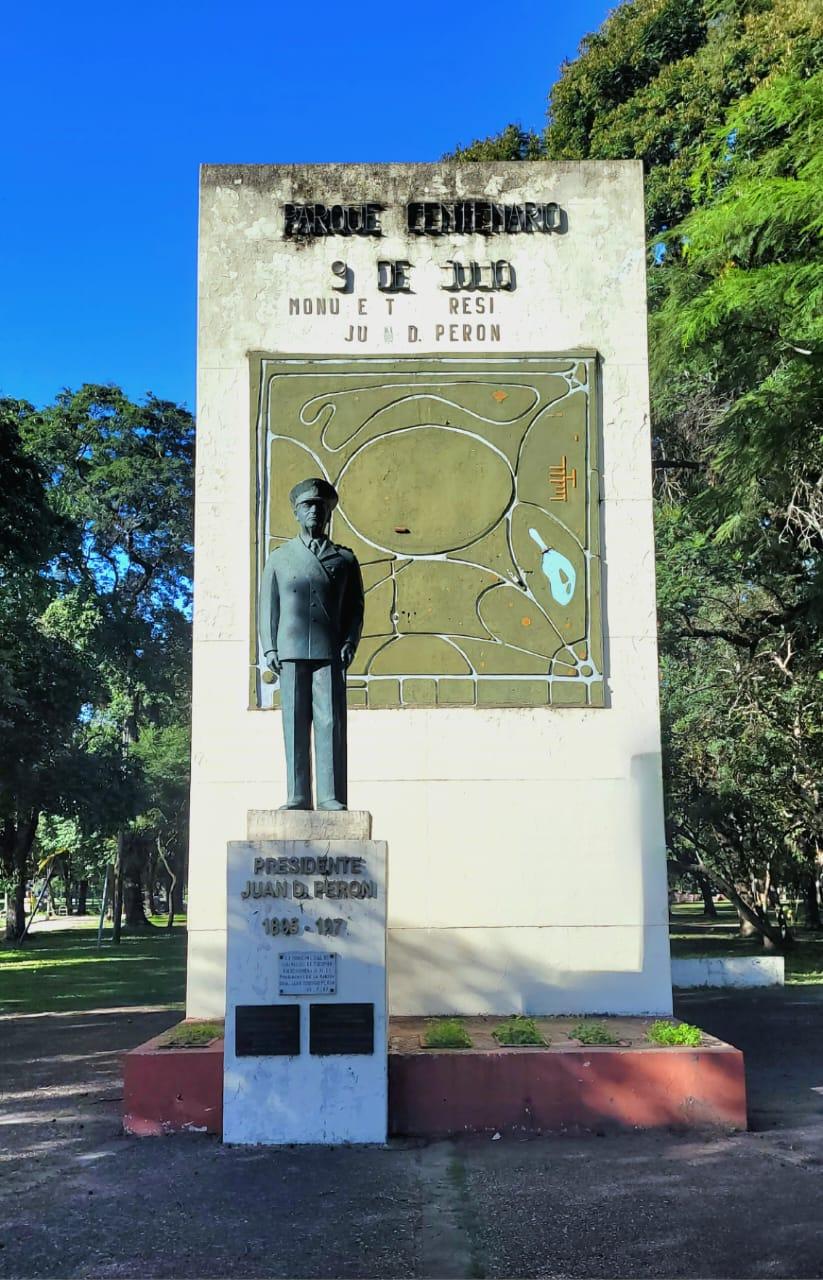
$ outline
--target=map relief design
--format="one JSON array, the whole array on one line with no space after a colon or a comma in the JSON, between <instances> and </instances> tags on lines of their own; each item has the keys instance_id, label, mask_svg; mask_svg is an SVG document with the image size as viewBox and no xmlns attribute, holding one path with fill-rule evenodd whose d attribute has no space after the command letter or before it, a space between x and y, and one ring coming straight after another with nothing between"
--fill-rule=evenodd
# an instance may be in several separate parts
<instances>
[{"instance_id":1,"label":"map relief design","mask_svg":"<svg viewBox=\"0 0 823 1280\"><path fill-rule=\"evenodd\" d=\"M332 520L331 539L352 549L360 562L366 595L363 635L347 684L351 707L452 706L515 707L604 705L596 402L596 360L593 354L558 356L307 357L251 355L253 435L257 496L253 545L253 601L257 600L261 571L268 551L297 532L287 494L297 481L320 474L337 486L340 500ZM278 706L277 680L267 671L255 638L251 674L252 706Z\"/></svg>"}]
</instances>

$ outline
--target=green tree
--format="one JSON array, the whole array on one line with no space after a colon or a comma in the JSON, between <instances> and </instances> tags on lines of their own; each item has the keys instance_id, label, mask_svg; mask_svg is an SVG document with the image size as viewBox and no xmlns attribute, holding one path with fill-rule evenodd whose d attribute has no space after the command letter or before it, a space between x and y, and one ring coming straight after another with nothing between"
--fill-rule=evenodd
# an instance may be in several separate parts
<instances>
[{"instance_id":1,"label":"green tree","mask_svg":"<svg viewBox=\"0 0 823 1280\"><path fill-rule=\"evenodd\" d=\"M46 809L58 809L67 801L77 770L76 728L82 709L95 692L95 673L82 632L64 630L62 609L65 587L59 565L71 552L71 525L55 515L48 502L46 478L42 466L22 449L21 426L31 408L20 401L0 401L0 436L3 470L3 516L0 540L0 871L12 894L5 930L12 937L20 937L25 923L24 903L32 850L40 816Z\"/></svg>"},{"instance_id":2,"label":"green tree","mask_svg":"<svg viewBox=\"0 0 823 1280\"><path fill-rule=\"evenodd\" d=\"M153 855L150 860L148 883L150 889L159 870L165 873L168 899L168 927L172 927L174 915L182 910L188 851L189 779L190 743L189 722L187 717L185 722L147 726L132 749L132 757L139 766L142 792L139 826L150 833L153 844Z\"/></svg>"},{"instance_id":3,"label":"green tree","mask_svg":"<svg viewBox=\"0 0 823 1280\"><path fill-rule=\"evenodd\" d=\"M539 159L543 151L543 143L541 137L533 131L527 130L516 124L509 124L498 135L476 140L464 147L458 146L455 151L446 157L462 162L470 161L479 162L518 161Z\"/></svg>"},{"instance_id":4,"label":"green tree","mask_svg":"<svg viewBox=\"0 0 823 1280\"><path fill-rule=\"evenodd\" d=\"M63 882L67 914L72 914L75 886L77 914L86 914L89 888L101 890L107 869L114 859L114 842L112 838L103 836L98 831L86 832L76 818L57 814L44 814L40 819L34 849L34 860L39 874L47 874L51 871L60 876Z\"/></svg>"},{"instance_id":5,"label":"green tree","mask_svg":"<svg viewBox=\"0 0 823 1280\"><path fill-rule=\"evenodd\" d=\"M119 388L88 385L75 392L64 391L50 407L27 418L22 430L29 451L43 461L50 479L48 494L53 507L81 529L81 554L72 567L76 587L98 615L98 658L102 692L92 708L91 725L108 752L119 750L125 773L142 767L134 749L146 726L186 724L189 714L189 680L194 422L183 407L149 396L143 404L132 403ZM127 924L137 928L147 923L143 907L144 873L151 868L144 822L140 817L139 785L118 814L120 864Z\"/></svg>"},{"instance_id":6,"label":"green tree","mask_svg":"<svg viewBox=\"0 0 823 1280\"><path fill-rule=\"evenodd\" d=\"M670 262L661 271L665 282L652 323L652 383L661 424L677 435L681 406L697 383L709 389L715 406L697 439L681 441L705 467L710 489L701 496L701 506L721 538L743 538L753 551L770 549L770 561L781 577L793 570L804 598L815 599L805 554L819 555L823 533L823 506L820 420L823 343L823 257L819 248L823 222L823 75L775 74L735 106L716 135L699 155L692 186L705 194L701 204L665 237Z\"/></svg>"},{"instance_id":7,"label":"green tree","mask_svg":"<svg viewBox=\"0 0 823 1280\"><path fill-rule=\"evenodd\" d=\"M150 396L143 405L133 404L118 388L86 386L40 411L19 402L3 402L8 475L21 480L4 490L2 501L9 514L6 558L0 579L0 643L8 660L0 689L0 800L3 825L3 867L15 881L12 932L19 935L34 839L41 814L73 818L83 839L106 840L118 832L126 884L127 922L139 926L145 919L142 903L147 826L144 811L157 808L148 788L147 756L134 750L146 728L180 728L188 722L192 529L193 418L185 409ZM177 787L185 791L184 772L178 768Z\"/></svg>"},{"instance_id":8,"label":"green tree","mask_svg":"<svg viewBox=\"0 0 823 1280\"><path fill-rule=\"evenodd\" d=\"M790 941L785 893L808 895L810 877L815 874L820 825L817 791L823 768L823 729L819 643L787 665L763 616L773 604L746 574L746 551L734 543L719 540L695 525L687 506L659 504L657 516L662 705L668 846L677 869L695 868L734 902L742 919L775 946Z\"/></svg>"},{"instance_id":9,"label":"green tree","mask_svg":"<svg viewBox=\"0 0 823 1280\"><path fill-rule=\"evenodd\" d=\"M550 94L545 147L549 160L642 158L646 175L646 209L650 241L680 222L705 194L694 187L694 175L703 162L702 149L724 123L728 111L777 68L792 66L803 77L818 64L821 42L821 0L670 0L635 0L618 6L599 31L583 39L577 59L565 65Z\"/></svg>"},{"instance_id":10,"label":"green tree","mask_svg":"<svg viewBox=\"0 0 823 1280\"><path fill-rule=\"evenodd\" d=\"M777 885L805 879L811 922L818 922L817 887L823 855L823 807L821 803L823 696L823 457L821 371L823 352L823 258L820 251L823 191L823 73L806 74L806 66L775 72L731 108L722 126L699 154L693 178L696 206L666 237L665 287L652 320L652 375L659 425L678 455L688 454L693 463L668 514L688 537L661 540L663 584L680 574L688 541L699 528L708 559L693 568L691 600L680 599L675 615L679 622L663 651L699 704L702 675L713 666L733 674L720 701L727 730L711 737L724 745L707 774L695 762L708 726L674 714L669 723L673 779L703 778L702 799L716 805L704 854L708 872L728 871L719 850L734 806L730 786L752 819L742 839L751 873L741 879L764 919L769 906L778 907ZM683 407L697 387L709 409L698 429ZM669 810L684 789L674 784ZM673 713L677 698L666 693L667 710Z\"/></svg>"},{"instance_id":11,"label":"green tree","mask_svg":"<svg viewBox=\"0 0 823 1280\"><path fill-rule=\"evenodd\" d=\"M21 425L32 411L28 402L2 398L0 402L0 476L2 480L3 519L0 523L0 572L6 575L20 569L37 569L62 548L61 537L69 531L55 517L45 498L45 479L43 469L37 460L24 451L21 435Z\"/></svg>"}]
</instances>

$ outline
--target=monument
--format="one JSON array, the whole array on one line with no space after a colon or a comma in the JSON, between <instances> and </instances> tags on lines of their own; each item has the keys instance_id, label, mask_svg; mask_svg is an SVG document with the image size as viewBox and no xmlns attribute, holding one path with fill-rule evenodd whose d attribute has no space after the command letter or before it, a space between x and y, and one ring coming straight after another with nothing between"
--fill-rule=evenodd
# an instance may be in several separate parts
<instances>
[{"instance_id":1,"label":"monument","mask_svg":"<svg viewBox=\"0 0 823 1280\"><path fill-rule=\"evenodd\" d=\"M346 1134L379 1140L385 1082L384 914L388 905L388 987L392 1014L669 1013L671 1008L659 731L647 375L642 166L622 162L204 167L201 179L193 745L187 1013L194 1017L226 1016L226 1139L338 1141ZM319 628L293 648L282 597L296 557ZM322 1086L344 1062L354 1084L338 1117L311 1112ZM308 720L316 733L316 796L310 791ZM308 479L318 525L297 501ZM331 606L339 624L330 645L324 610ZM391 849L391 895L386 904L385 846ZM349 714L345 763L344 694Z\"/></svg>"},{"instance_id":2,"label":"monument","mask_svg":"<svg viewBox=\"0 0 823 1280\"><path fill-rule=\"evenodd\" d=\"M247 841L228 843L228 930L226 1028L224 1058L223 1137L234 1143L310 1143L383 1142L387 1139L388 1095L386 977L386 845L371 840L371 815L346 813L346 672L355 657L363 622L363 583L354 553L330 541L327 528L339 495L327 479L315 477L298 482L288 495L301 533L270 552L263 569L259 604L260 636L267 669L279 677L288 796L280 811L249 813ZM315 746L318 822L312 810L311 737Z\"/></svg>"}]
</instances>

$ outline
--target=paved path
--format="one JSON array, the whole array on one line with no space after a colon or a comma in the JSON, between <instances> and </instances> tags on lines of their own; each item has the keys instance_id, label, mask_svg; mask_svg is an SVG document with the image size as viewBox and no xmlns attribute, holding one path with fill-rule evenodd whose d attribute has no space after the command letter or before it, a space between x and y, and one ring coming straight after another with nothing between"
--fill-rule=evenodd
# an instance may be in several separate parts
<instances>
[{"instance_id":1,"label":"paved path","mask_svg":"<svg viewBox=\"0 0 823 1280\"><path fill-rule=\"evenodd\" d=\"M747 1051L752 1132L729 1137L628 1136L394 1145L391 1149L229 1149L203 1136L139 1141L119 1132L119 1053L178 1020L177 1013L132 1010L0 1018L0 1276L17 1277L615 1277L823 1277L823 987L789 987L779 991L682 995L677 1012Z\"/></svg>"}]
</instances>

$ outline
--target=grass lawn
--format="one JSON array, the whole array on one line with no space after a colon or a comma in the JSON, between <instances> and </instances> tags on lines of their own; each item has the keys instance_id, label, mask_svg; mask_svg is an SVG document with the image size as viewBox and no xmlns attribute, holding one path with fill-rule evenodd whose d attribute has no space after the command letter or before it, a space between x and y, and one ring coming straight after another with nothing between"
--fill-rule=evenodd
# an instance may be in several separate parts
<instances>
[{"instance_id":1,"label":"grass lawn","mask_svg":"<svg viewBox=\"0 0 823 1280\"><path fill-rule=\"evenodd\" d=\"M670 934L672 955L678 957L767 955L757 938L744 938L739 935L737 913L729 904L717 903L718 916L716 920L702 915L702 903L674 905L670 918ZM798 984L823 983L823 935L798 927L795 931L796 946L785 954L785 974L787 983Z\"/></svg>"},{"instance_id":2,"label":"grass lawn","mask_svg":"<svg viewBox=\"0 0 823 1280\"><path fill-rule=\"evenodd\" d=\"M185 992L186 956L186 928L177 924L170 933L161 928L143 933L123 933L120 947L110 945L110 928L106 928L100 952L96 946L96 928L88 926L32 933L21 947L0 943L0 1013L32 1013L70 1011L147 1004L164 1004L182 1009Z\"/></svg>"}]
</instances>

